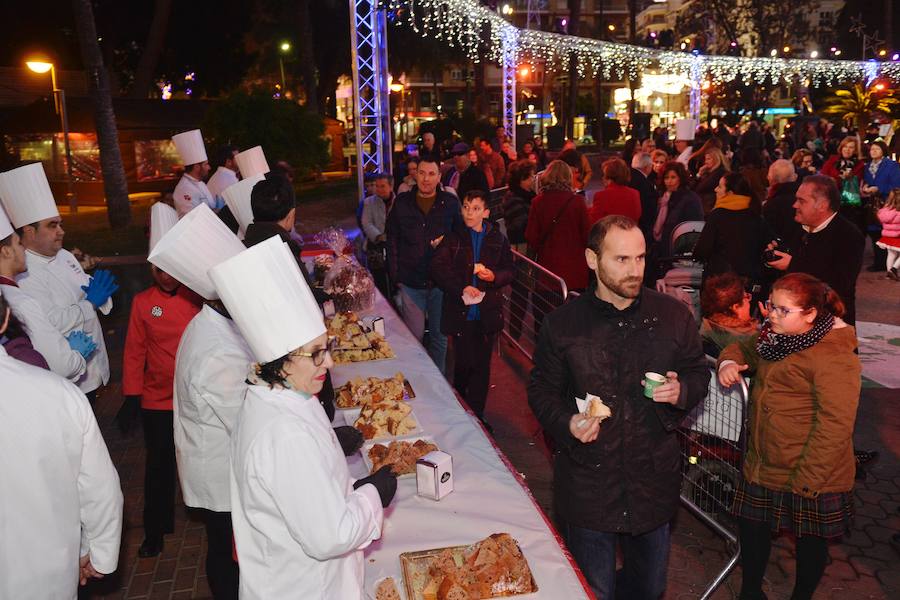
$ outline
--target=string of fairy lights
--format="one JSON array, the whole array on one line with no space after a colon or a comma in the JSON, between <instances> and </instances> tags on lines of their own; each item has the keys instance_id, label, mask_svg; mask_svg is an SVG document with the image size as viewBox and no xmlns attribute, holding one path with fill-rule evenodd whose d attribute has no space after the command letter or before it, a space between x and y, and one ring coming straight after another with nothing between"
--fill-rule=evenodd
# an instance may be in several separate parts
<instances>
[{"instance_id":1,"label":"string of fairy lights","mask_svg":"<svg viewBox=\"0 0 900 600\"><path fill-rule=\"evenodd\" d=\"M882 79L900 83L900 61L859 61L766 57L740 57L697 54L663 50L541 31L518 29L493 11L474 0L388 0L385 4L389 11L401 11L402 17L395 23L407 26L424 37L433 37L460 49L474 62L484 59L493 62L501 62L504 39L515 39L518 62L542 62L548 71L560 71L568 68L570 56L575 56L579 76L600 76L607 79L614 77L635 79L642 71L651 68L662 73L689 76L699 74L704 79L716 84L738 80L760 83L801 83L814 86L833 85L839 82Z\"/></svg>"}]
</instances>

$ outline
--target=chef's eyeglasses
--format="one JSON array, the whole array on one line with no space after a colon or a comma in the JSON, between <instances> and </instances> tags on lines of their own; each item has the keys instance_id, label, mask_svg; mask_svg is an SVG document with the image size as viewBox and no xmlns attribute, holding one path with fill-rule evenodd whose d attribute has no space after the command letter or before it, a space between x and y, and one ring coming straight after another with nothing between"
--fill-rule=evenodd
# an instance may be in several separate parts
<instances>
[{"instance_id":1,"label":"chef's eyeglasses","mask_svg":"<svg viewBox=\"0 0 900 600\"><path fill-rule=\"evenodd\" d=\"M318 349L312 352L307 352L295 351L290 354L291 357L302 357L311 358L314 366L318 367L324 363L326 354L334 351L337 346L337 338L328 341L326 347Z\"/></svg>"},{"instance_id":2,"label":"chef's eyeglasses","mask_svg":"<svg viewBox=\"0 0 900 600\"><path fill-rule=\"evenodd\" d=\"M776 315L782 318L786 317L792 313L800 313L808 310L804 308L791 309L773 304L771 301L766 301L765 306L766 309L770 315Z\"/></svg>"}]
</instances>

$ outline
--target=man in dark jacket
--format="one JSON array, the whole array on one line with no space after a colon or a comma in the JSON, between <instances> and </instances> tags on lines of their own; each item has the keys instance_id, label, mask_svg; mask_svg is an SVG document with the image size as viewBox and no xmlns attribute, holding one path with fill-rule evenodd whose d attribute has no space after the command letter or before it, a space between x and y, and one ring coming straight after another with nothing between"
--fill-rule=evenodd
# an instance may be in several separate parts
<instances>
[{"instance_id":1,"label":"man in dark jacket","mask_svg":"<svg viewBox=\"0 0 900 600\"><path fill-rule=\"evenodd\" d=\"M793 205L796 199L795 195L800 184L797 180L797 173L792 162L785 159L780 159L773 162L769 167L768 174L769 189L767 198L763 208L763 216L776 237L783 239L790 237L799 226L794 218L795 212Z\"/></svg>"},{"instance_id":2,"label":"man in dark jacket","mask_svg":"<svg viewBox=\"0 0 900 600\"><path fill-rule=\"evenodd\" d=\"M513 259L508 240L488 220L487 197L479 190L473 190L463 199L462 212L463 223L448 234L438 247L430 267L431 277L445 294L443 305L441 327L442 333L453 338L454 366L454 386L475 414L491 429L484 419L484 413L490 380L491 355L497 334L503 327L503 298L500 290L512 282L514 275Z\"/></svg>"},{"instance_id":3,"label":"man in dark jacket","mask_svg":"<svg viewBox=\"0 0 900 600\"><path fill-rule=\"evenodd\" d=\"M865 242L864 236L853 223L838 213L840 206L840 193L833 179L822 175L813 175L805 178L797 190L794 205L796 222L803 226L793 230L785 240L784 251L773 248L778 260L768 263L772 268L789 273L798 272L808 273L825 282L839 294L847 309L843 319L847 324L855 325L855 295L856 281L862 265Z\"/></svg>"},{"instance_id":4,"label":"man in dark jacket","mask_svg":"<svg viewBox=\"0 0 900 600\"><path fill-rule=\"evenodd\" d=\"M487 196L490 192L488 182L484 172L472 164L468 156L470 148L465 142L459 142L453 146L451 153L453 158L454 167L446 173L442 182L444 186L448 186L454 189L459 199L465 198L466 194L473 189L482 190Z\"/></svg>"},{"instance_id":5,"label":"man in dark jacket","mask_svg":"<svg viewBox=\"0 0 900 600\"><path fill-rule=\"evenodd\" d=\"M677 510L681 485L680 445L675 430L686 415L706 394L710 375L695 322L689 310L677 300L642 286L646 242L636 223L627 217L612 215L594 224L585 253L587 264L595 273L596 287L546 316L540 331L528 393L529 405L544 429L552 436L559 450L554 467L554 503L568 546L598 598L616 598L616 545L621 541L624 562L621 597L637 600L657 600L665 590L670 522ZM579 414L575 399L598 396L612 412L606 420ZM645 398L642 380L646 371L665 375L666 381Z\"/></svg>"},{"instance_id":6,"label":"man in dark jacket","mask_svg":"<svg viewBox=\"0 0 900 600\"><path fill-rule=\"evenodd\" d=\"M420 342L424 337L426 317L429 331L428 353L443 374L445 370L447 337L441 332L441 319L443 294L440 288L435 287L429 273L430 263L435 250L446 235L461 223L460 203L455 195L437 188L440 178L439 163L429 159L421 159L417 174L417 185L413 190L398 195L386 221L387 253L389 280L399 287L402 319Z\"/></svg>"},{"instance_id":7,"label":"man in dark jacket","mask_svg":"<svg viewBox=\"0 0 900 600\"><path fill-rule=\"evenodd\" d=\"M627 185L639 192L641 203L641 214L639 222L639 227L644 235L647 245L652 239L652 231L658 212L658 202L659 194L650 177L653 172L652 160L649 154L640 151L632 157L631 168L631 179Z\"/></svg>"}]
</instances>

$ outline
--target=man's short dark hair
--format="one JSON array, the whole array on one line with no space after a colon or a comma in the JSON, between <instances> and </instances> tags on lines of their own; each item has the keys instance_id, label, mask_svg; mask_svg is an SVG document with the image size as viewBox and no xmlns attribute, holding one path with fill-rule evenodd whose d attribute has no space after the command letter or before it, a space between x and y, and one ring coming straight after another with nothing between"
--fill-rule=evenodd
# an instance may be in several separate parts
<instances>
[{"instance_id":1,"label":"man's short dark hair","mask_svg":"<svg viewBox=\"0 0 900 600\"><path fill-rule=\"evenodd\" d=\"M381 180L387 180L389 184L393 184L393 177L391 173L387 172L380 172L376 173L372 180L374 182Z\"/></svg>"},{"instance_id":2,"label":"man's short dark hair","mask_svg":"<svg viewBox=\"0 0 900 600\"><path fill-rule=\"evenodd\" d=\"M811 186L813 190L813 195L819 198L828 199L829 208L835 212L839 211L841 199L839 191L835 182L831 177L818 174L804 177L801 185L806 186Z\"/></svg>"},{"instance_id":3,"label":"man's short dark hair","mask_svg":"<svg viewBox=\"0 0 900 600\"><path fill-rule=\"evenodd\" d=\"M623 230L629 230L638 228L638 223L629 217L621 215L609 215L596 222L592 227L589 234L588 247L592 250L599 256L605 238L611 229L616 228Z\"/></svg>"},{"instance_id":4,"label":"man's short dark hair","mask_svg":"<svg viewBox=\"0 0 900 600\"><path fill-rule=\"evenodd\" d=\"M254 185L251 194L251 207L255 222L277 222L287 216L291 209L295 208L296 201L293 187L285 176L270 171L263 180Z\"/></svg>"},{"instance_id":5,"label":"man's short dark hair","mask_svg":"<svg viewBox=\"0 0 900 600\"><path fill-rule=\"evenodd\" d=\"M468 201L471 201L480 198L486 208L488 207L487 196L483 190L478 189L474 189L467 192L463 199L462 205L463 204Z\"/></svg>"},{"instance_id":6,"label":"man's short dark hair","mask_svg":"<svg viewBox=\"0 0 900 600\"><path fill-rule=\"evenodd\" d=\"M218 149L215 155L215 167L224 166L227 161L233 159L235 153L239 150L237 146L231 145L224 145Z\"/></svg>"},{"instance_id":7,"label":"man's short dark hair","mask_svg":"<svg viewBox=\"0 0 900 600\"><path fill-rule=\"evenodd\" d=\"M441 164L439 160L433 156L429 155L423 156L425 157L420 157L418 162L420 169L422 164L429 163L434 164L437 168L439 172L440 170Z\"/></svg>"}]
</instances>

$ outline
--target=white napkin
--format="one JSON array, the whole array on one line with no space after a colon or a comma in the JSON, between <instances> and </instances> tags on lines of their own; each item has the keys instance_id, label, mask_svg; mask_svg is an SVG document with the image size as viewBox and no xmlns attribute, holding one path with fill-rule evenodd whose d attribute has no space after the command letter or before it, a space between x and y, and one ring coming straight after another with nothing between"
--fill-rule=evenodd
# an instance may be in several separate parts
<instances>
[{"instance_id":1,"label":"white napkin","mask_svg":"<svg viewBox=\"0 0 900 600\"><path fill-rule=\"evenodd\" d=\"M486 295L484 291L479 291L479 296L471 297L464 293L462 296L462 300L464 305L468 306L477 304L481 303Z\"/></svg>"}]
</instances>

